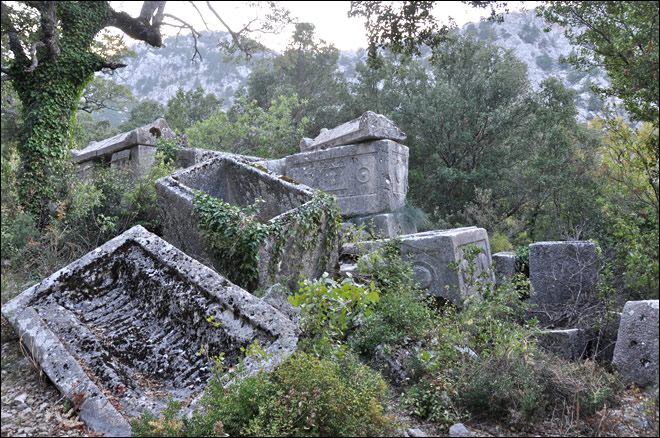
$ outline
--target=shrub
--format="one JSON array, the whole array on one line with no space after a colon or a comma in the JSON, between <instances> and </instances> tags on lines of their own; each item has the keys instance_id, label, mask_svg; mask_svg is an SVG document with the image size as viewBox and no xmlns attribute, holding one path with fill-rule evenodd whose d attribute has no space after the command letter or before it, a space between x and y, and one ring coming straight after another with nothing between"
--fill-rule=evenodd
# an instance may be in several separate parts
<instances>
[{"instance_id":1,"label":"shrub","mask_svg":"<svg viewBox=\"0 0 660 438\"><path fill-rule=\"evenodd\" d=\"M405 337L413 339L421 339L430 327L431 319L431 312L423 296L419 290L411 287L407 287L399 290L382 295L374 307L372 316L364 321L351 338L351 345L354 350L364 355L371 356L378 345L399 345Z\"/></svg>"},{"instance_id":2,"label":"shrub","mask_svg":"<svg viewBox=\"0 0 660 438\"><path fill-rule=\"evenodd\" d=\"M262 371L257 374L233 382L224 387L219 378L213 378L200 403L201 409L196 410L190 418L184 417L178 420L176 415L180 408L180 404L172 403L159 418L147 413L133 423L133 434L145 436L177 435L196 436L238 436L242 435L257 436L380 436L392 434L395 430L395 422L383 412L388 387L379 375L358 362L353 356L347 355L338 361L323 359L299 351L285 361L270 375Z\"/></svg>"},{"instance_id":3,"label":"shrub","mask_svg":"<svg viewBox=\"0 0 660 438\"><path fill-rule=\"evenodd\" d=\"M380 376L363 365L350 355L345 356L338 362L318 358L299 351L275 371L273 378L279 386L278 397L270 399L267 404L261 407L258 415L246 430L251 435L266 436L379 436L391 434L394 430L394 421L384 414L384 404L387 393L387 386Z\"/></svg>"}]
</instances>

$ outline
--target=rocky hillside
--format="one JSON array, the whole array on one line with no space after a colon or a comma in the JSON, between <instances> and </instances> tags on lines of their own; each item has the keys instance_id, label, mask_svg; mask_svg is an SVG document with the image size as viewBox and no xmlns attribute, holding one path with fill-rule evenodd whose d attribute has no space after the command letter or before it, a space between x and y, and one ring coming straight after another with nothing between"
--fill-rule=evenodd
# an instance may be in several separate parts
<instances>
[{"instance_id":1,"label":"rocky hillside","mask_svg":"<svg viewBox=\"0 0 660 438\"><path fill-rule=\"evenodd\" d=\"M230 103L234 94L244 83L251 70L247 64L233 64L224 62L223 55L217 50L217 42L229 36L223 32L203 32L197 46L203 60L190 61L195 47L190 36L169 37L165 41L165 47L157 49L142 44L132 47L138 57L127 61L129 65L115 76L117 81L130 87L138 99L155 99L165 104L180 86L187 90L201 85L205 90L225 99L226 104ZM605 72L597 70L588 73L578 72L566 63L559 63L559 57L569 55L573 49L558 27L547 33L542 30L546 27L545 20L536 16L534 10L523 13L513 13L506 16L504 23L484 22L467 24L461 30L483 40L490 40L507 49L512 49L519 58L528 64L530 81L536 86L549 76L557 76L579 93L578 107L580 120L587 120L593 117L600 107L600 101L589 91L590 84L604 85L607 81ZM354 51L341 51L338 67L349 79L354 75L356 63L366 58L366 51L362 49Z\"/></svg>"}]
</instances>

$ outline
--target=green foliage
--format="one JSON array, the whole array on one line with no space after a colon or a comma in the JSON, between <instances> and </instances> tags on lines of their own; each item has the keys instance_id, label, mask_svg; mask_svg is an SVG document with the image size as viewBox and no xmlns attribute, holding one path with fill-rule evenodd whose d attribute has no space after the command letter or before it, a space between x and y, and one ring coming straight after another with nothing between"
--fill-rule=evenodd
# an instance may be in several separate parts
<instances>
[{"instance_id":1,"label":"green foliage","mask_svg":"<svg viewBox=\"0 0 660 438\"><path fill-rule=\"evenodd\" d=\"M269 107L265 110L258 106L256 101L249 101L244 97L239 98L228 114L218 110L209 118L187 129L186 134L190 147L196 147L271 158L279 158L296 152L307 121L303 118L295 124L291 116L293 110L301 105L301 101L295 96L287 97L281 96L272 101Z\"/></svg>"},{"instance_id":2,"label":"green foliage","mask_svg":"<svg viewBox=\"0 0 660 438\"><path fill-rule=\"evenodd\" d=\"M338 362L318 358L304 353L297 353L275 371L273 377L280 389L277 399L272 399L260 408L259 415L248 427L246 431L249 435L264 436L379 436L394 433L393 420L384 415L387 386L382 378L348 354Z\"/></svg>"},{"instance_id":3,"label":"green foliage","mask_svg":"<svg viewBox=\"0 0 660 438\"><path fill-rule=\"evenodd\" d=\"M571 55L568 60L579 71L588 71L596 67L604 67L610 80L610 87L597 90L605 96L615 96L623 100L626 110L638 121L658 122L658 77L659 29L658 24L659 6L658 2L556 1L551 1L538 8L538 14L543 16L547 22L562 26L566 36L572 44L580 48L578 52Z\"/></svg>"},{"instance_id":4,"label":"green foliage","mask_svg":"<svg viewBox=\"0 0 660 438\"><path fill-rule=\"evenodd\" d=\"M419 49L423 45L434 48L444 41L449 30L447 25L439 26L437 21L431 12L434 2L426 1L407 1L394 4L390 2L372 1L356 1L351 3L350 17L364 17L368 40L369 63L375 66L382 65L377 55L379 49L387 48L396 53L402 53L409 56L422 54Z\"/></svg>"},{"instance_id":5,"label":"green foliage","mask_svg":"<svg viewBox=\"0 0 660 438\"><path fill-rule=\"evenodd\" d=\"M334 46L315 40L314 25L307 23L298 23L287 48L281 55L254 70L248 79L247 97L251 103L254 99L264 111L278 98L297 96L301 103L291 108L291 118L296 127L300 126L304 119L308 119L302 129L305 137L316 137L322 128L336 126L353 117L345 111L345 104L349 99L346 81L342 74L337 70L339 52Z\"/></svg>"},{"instance_id":6,"label":"green foliage","mask_svg":"<svg viewBox=\"0 0 660 438\"><path fill-rule=\"evenodd\" d=\"M162 162L166 165L172 165L176 159L176 151L181 148L181 146L176 138L172 138L168 139L160 138L157 143L156 146L157 153L162 154Z\"/></svg>"},{"instance_id":7,"label":"green foliage","mask_svg":"<svg viewBox=\"0 0 660 438\"><path fill-rule=\"evenodd\" d=\"M165 117L170 128L182 133L197 122L201 122L209 118L218 110L222 104L223 100L216 98L214 93L205 94L204 90L200 85L194 90L185 91L180 87L178 88L176 94L168 100Z\"/></svg>"},{"instance_id":8,"label":"green foliage","mask_svg":"<svg viewBox=\"0 0 660 438\"><path fill-rule=\"evenodd\" d=\"M3 56L9 48L14 55L4 72L6 72L22 102L24 127L18 147L21 163L18 175L18 195L21 202L36 217L41 228L49 221L48 203L61 195L55 188L64 171L63 163L68 156L71 124L82 92L95 73L106 65L106 59L101 55L90 50L96 34L108 24L112 11L107 1L84 5L70 2L49 4L29 4L42 17L40 21L26 14L24 8L3 6L2 31L10 35L9 40L3 39ZM38 63L32 67L32 61L21 46L21 38L27 46L43 37L44 47L37 51Z\"/></svg>"},{"instance_id":9,"label":"green foliage","mask_svg":"<svg viewBox=\"0 0 660 438\"><path fill-rule=\"evenodd\" d=\"M504 251L509 251L513 250L513 246L506 236L502 234L495 232L489 238L490 247L493 254Z\"/></svg>"},{"instance_id":10,"label":"green foliage","mask_svg":"<svg viewBox=\"0 0 660 438\"><path fill-rule=\"evenodd\" d=\"M311 250L321 242L317 239L325 238L325 251L318 261L321 269L327 265L329 254L334 248L338 233L340 218L334 197L318 190L310 202L298 208L282 222L272 223L261 223L255 218L262 200L257 200L254 205L244 209L200 192L194 199L194 210L201 231L207 243L215 255L216 268L233 282L249 290L255 290L259 279L258 264L258 254L260 246L268 237L272 241L272 255L270 261L269 273L272 278L275 274L287 243L291 243L290 250L302 254ZM322 223L325 218L329 224L324 234L319 233L313 238L314 232Z\"/></svg>"},{"instance_id":11,"label":"green foliage","mask_svg":"<svg viewBox=\"0 0 660 438\"><path fill-rule=\"evenodd\" d=\"M301 309L301 328L307 337L315 339L318 344L327 346L342 341L348 329L354 327L360 321L373 315L373 305L379 301L379 292L373 283L367 288L355 284L351 278L346 278L340 284L332 279L325 273L319 280L304 280L299 291L289 298L290 303Z\"/></svg>"},{"instance_id":12,"label":"green foliage","mask_svg":"<svg viewBox=\"0 0 660 438\"><path fill-rule=\"evenodd\" d=\"M90 142L103 140L111 137L119 133L118 129L114 128L108 120L97 120L87 113L78 111L72 129L72 139L73 141L72 148L79 149L83 149L88 146Z\"/></svg>"},{"instance_id":13,"label":"green foliage","mask_svg":"<svg viewBox=\"0 0 660 438\"><path fill-rule=\"evenodd\" d=\"M423 338L431 326L431 313L424 297L419 290L409 285L398 290L393 290L387 293L382 293L379 300L373 308L372 316L364 319L362 323L350 338L350 345L358 353L370 357L378 345L382 345L387 348L399 345L406 339L411 340L418 340Z\"/></svg>"},{"instance_id":14,"label":"green foliage","mask_svg":"<svg viewBox=\"0 0 660 438\"><path fill-rule=\"evenodd\" d=\"M147 436L160 436L167 433L177 436L241 436L380 436L390 434L394 431L394 421L383 413L387 387L382 378L349 355L336 362L299 352L286 360L271 375L262 371L242 379L235 379L225 387L218 379L212 379L200 403L202 408L195 411L191 418L176 419L174 415L180 407L172 403L159 419L147 413L139 420L132 423L134 435Z\"/></svg>"},{"instance_id":15,"label":"green foliage","mask_svg":"<svg viewBox=\"0 0 660 438\"><path fill-rule=\"evenodd\" d=\"M238 285L250 290L255 288L258 280L258 252L259 246L273 229L272 225L260 223L252 217L259 207L259 202L245 209L241 208L199 191L194 200L194 213L197 217L199 226L206 242L216 256L217 269Z\"/></svg>"},{"instance_id":16,"label":"green foliage","mask_svg":"<svg viewBox=\"0 0 660 438\"><path fill-rule=\"evenodd\" d=\"M136 103L131 109L129 119L120 124L118 128L120 132L126 132L145 125L153 123L157 119L165 116L165 107L157 101L149 99L145 99Z\"/></svg>"}]
</instances>

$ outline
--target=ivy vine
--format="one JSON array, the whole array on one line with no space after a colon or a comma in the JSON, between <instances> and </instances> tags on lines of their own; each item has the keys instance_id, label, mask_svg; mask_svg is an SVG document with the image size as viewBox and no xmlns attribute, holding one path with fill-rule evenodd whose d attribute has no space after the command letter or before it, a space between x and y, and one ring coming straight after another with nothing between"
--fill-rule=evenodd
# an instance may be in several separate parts
<instances>
[{"instance_id":1,"label":"ivy vine","mask_svg":"<svg viewBox=\"0 0 660 438\"><path fill-rule=\"evenodd\" d=\"M341 219L335 197L321 191L316 191L311 201L296 209L281 222L269 223L261 223L256 218L261 200L244 209L199 191L193 201L194 210L201 233L214 258L215 267L232 282L248 290L255 290L259 281L259 247L269 239L273 242L269 264L269 273L271 280L276 276L279 263L282 259L287 244L291 245L292 256L302 259L301 255L313 250L324 239L325 252L319 261L319 270L326 270L331 252L335 250ZM317 231L327 219L328 226L324 234Z\"/></svg>"}]
</instances>

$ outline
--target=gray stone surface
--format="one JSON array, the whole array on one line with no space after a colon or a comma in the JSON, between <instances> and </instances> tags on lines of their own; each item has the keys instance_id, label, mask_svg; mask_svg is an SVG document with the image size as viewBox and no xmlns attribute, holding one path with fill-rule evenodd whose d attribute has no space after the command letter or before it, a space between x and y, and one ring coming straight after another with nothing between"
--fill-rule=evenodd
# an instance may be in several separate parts
<instances>
[{"instance_id":1,"label":"gray stone surface","mask_svg":"<svg viewBox=\"0 0 660 438\"><path fill-rule=\"evenodd\" d=\"M617 340L614 352L613 364L622 374L628 380L640 386L651 385L658 382L659 330L659 300L645 300L643 301L628 301L625 305L622 313Z\"/></svg>"},{"instance_id":2,"label":"gray stone surface","mask_svg":"<svg viewBox=\"0 0 660 438\"><path fill-rule=\"evenodd\" d=\"M354 224L357 226L364 224L365 230L371 235L382 238L394 237L399 235L414 234L418 232L415 223L411 218L400 212L394 212L392 213L384 213L373 215L355 217L347 220L347 224Z\"/></svg>"},{"instance_id":3,"label":"gray stone surface","mask_svg":"<svg viewBox=\"0 0 660 438\"><path fill-rule=\"evenodd\" d=\"M288 296L292 295L288 288L278 283L268 288L266 292L261 299L265 302L277 309L289 318L294 323L298 324L300 320L300 308L292 305L288 300Z\"/></svg>"},{"instance_id":4,"label":"gray stone surface","mask_svg":"<svg viewBox=\"0 0 660 438\"><path fill-rule=\"evenodd\" d=\"M217 156L156 181L156 189L163 225L164 239L206 265L217 269L218 264L207 247L197 225L197 220L193 213L193 200L197 189L231 204L246 207L254 204L257 199L264 200L256 219L266 223L278 223L289 233L294 233L300 225L291 220L295 208L306 208L313 196L313 190L301 184L289 182L269 172L260 165L225 156ZM325 271L334 274L337 258L337 242L326 244L325 239L328 229L328 217L323 217L320 226L305 233L306 238L314 242L307 250L294 254L293 249L298 242L287 241L283 251L284 255L277 264L276 272L270 271L271 259L279 256L274 248L275 236L269 236L259 248L259 278L257 288L265 288L277 282L280 277L287 278L287 287L296 288L300 275L315 279ZM319 266L324 255L328 257L326 265Z\"/></svg>"},{"instance_id":5,"label":"gray stone surface","mask_svg":"<svg viewBox=\"0 0 660 438\"><path fill-rule=\"evenodd\" d=\"M567 329L561 330L547 330L540 333L538 339L540 346L545 349L564 359L571 361L579 360L586 351L587 341L584 330L580 329Z\"/></svg>"},{"instance_id":6,"label":"gray stone surface","mask_svg":"<svg viewBox=\"0 0 660 438\"><path fill-rule=\"evenodd\" d=\"M467 437L471 436L471 435L467 428L461 423L457 423L453 425L452 425L449 430L449 436L452 437Z\"/></svg>"},{"instance_id":7,"label":"gray stone surface","mask_svg":"<svg viewBox=\"0 0 660 438\"><path fill-rule=\"evenodd\" d=\"M502 251L504 252L499 252L492 255L493 262L495 271L496 281L499 284L505 283L511 279L516 272L516 260L514 252Z\"/></svg>"},{"instance_id":8,"label":"gray stone surface","mask_svg":"<svg viewBox=\"0 0 660 438\"><path fill-rule=\"evenodd\" d=\"M456 263L465 268L467 263L464 259L464 251L470 245L475 245L483 250L477 257L475 277L484 271L489 269L492 261L487 233L485 229L474 227L456 229L430 231L422 233L401 236L401 252L403 260L410 260L414 266L416 279L428 293L446 298L455 303L461 303L465 297L460 294L463 289L468 295L475 295L475 287L470 286L472 280L469 274L450 269L450 263ZM361 251L369 251L382 246L388 240L378 240L343 245L343 252L347 254L357 254ZM486 274L486 281L494 282L493 274Z\"/></svg>"},{"instance_id":9,"label":"gray stone surface","mask_svg":"<svg viewBox=\"0 0 660 438\"><path fill-rule=\"evenodd\" d=\"M528 312L528 316L536 316L541 324L545 325L550 321L555 321L554 315L565 311L569 305L572 309L577 309L595 294L599 268L598 263L595 244L589 241L568 241L566 242L537 242L529 246L529 263L530 279L534 294L530 297L529 302L534 305Z\"/></svg>"},{"instance_id":10,"label":"gray stone surface","mask_svg":"<svg viewBox=\"0 0 660 438\"><path fill-rule=\"evenodd\" d=\"M242 160L242 161L255 162L263 161L263 158L236 154L226 152L211 150L196 148L183 148L175 150L175 155L174 166L182 169L190 167L216 157L227 157Z\"/></svg>"},{"instance_id":11,"label":"gray stone surface","mask_svg":"<svg viewBox=\"0 0 660 438\"><path fill-rule=\"evenodd\" d=\"M381 140L370 142L344 146L298 154L286 157L284 166L278 165L279 173L311 187L323 190L336 196L343 217L348 218L396 211L404 207L407 189L408 171L408 148L391 140ZM272 169L273 163L260 163Z\"/></svg>"},{"instance_id":12,"label":"gray stone surface","mask_svg":"<svg viewBox=\"0 0 660 438\"><path fill-rule=\"evenodd\" d=\"M235 364L241 354L239 347L249 345L256 339L265 351L273 355L263 365L246 358L249 374L263 366L270 370L287 355L295 351L297 340L296 327L283 314L137 225L15 297L2 307L2 313L16 329L23 343L58 389L69 399L81 401L80 416L92 430L107 436L125 436L130 434L130 426L109 400L121 404L122 410L131 415L139 415L146 409L157 413L166 405L168 392L180 400L199 396L211 375L207 358L196 354L203 344L210 356L225 352L225 365ZM210 316L221 325L216 327L206 320Z\"/></svg>"},{"instance_id":13,"label":"gray stone surface","mask_svg":"<svg viewBox=\"0 0 660 438\"><path fill-rule=\"evenodd\" d=\"M72 160L77 163L104 158L109 161L115 153L128 149L138 145L155 146L159 138L172 138L176 136L174 132L169 128L165 119L161 118L152 123L98 142L91 142L87 147L82 150L71 150Z\"/></svg>"},{"instance_id":14,"label":"gray stone surface","mask_svg":"<svg viewBox=\"0 0 660 438\"><path fill-rule=\"evenodd\" d=\"M371 111L367 111L362 116L331 129L324 129L316 138L312 140L304 138L300 143L301 152L305 152L358 143L369 141L385 139L393 140L398 142L406 140L406 136L400 129L395 126L393 122L384 116L375 113Z\"/></svg>"}]
</instances>

